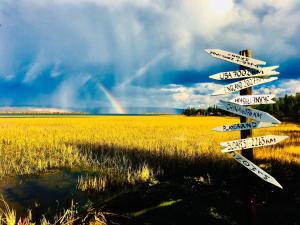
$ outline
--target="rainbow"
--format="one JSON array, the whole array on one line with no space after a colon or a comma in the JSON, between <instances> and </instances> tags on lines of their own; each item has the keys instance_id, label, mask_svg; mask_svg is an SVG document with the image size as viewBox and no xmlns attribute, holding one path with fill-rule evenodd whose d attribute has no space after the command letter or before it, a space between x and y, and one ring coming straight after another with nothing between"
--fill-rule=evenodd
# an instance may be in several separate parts
<instances>
[{"instance_id":1,"label":"rainbow","mask_svg":"<svg viewBox=\"0 0 300 225\"><path fill-rule=\"evenodd\" d=\"M109 91L105 86L100 83L98 83L99 88L101 89L113 107L117 113L122 114L127 114L127 111L123 108L121 104Z\"/></svg>"}]
</instances>

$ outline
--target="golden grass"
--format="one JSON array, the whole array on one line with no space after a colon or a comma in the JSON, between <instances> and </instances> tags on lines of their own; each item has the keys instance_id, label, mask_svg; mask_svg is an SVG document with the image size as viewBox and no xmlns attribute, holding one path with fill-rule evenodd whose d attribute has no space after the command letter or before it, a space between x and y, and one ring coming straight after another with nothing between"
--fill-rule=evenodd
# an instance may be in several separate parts
<instances>
[{"instance_id":1,"label":"golden grass","mask_svg":"<svg viewBox=\"0 0 300 225\"><path fill-rule=\"evenodd\" d=\"M79 189L83 190L96 189L103 190L108 187L116 184L121 185L125 183L135 183L153 180L156 175L166 172L166 168L174 168L173 174L177 173L179 168L185 168L186 162L197 163L202 159L214 162L237 165L231 158L220 152L219 142L239 139L239 132L229 132L221 133L210 130L214 127L239 122L238 118L226 117L196 117L174 116L103 116L99 117L91 116L73 117L0 118L0 179L6 176L38 173L57 168L65 168L88 171L91 173L78 179ZM292 123L284 123L277 127L265 129L258 129L253 133L257 136L269 134L282 135L290 135L289 139L280 144L269 147L259 148L254 151L256 159L265 161L271 159L283 162L287 164L292 163L300 165L300 126Z\"/></svg>"},{"instance_id":2,"label":"golden grass","mask_svg":"<svg viewBox=\"0 0 300 225\"><path fill-rule=\"evenodd\" d=\"M0 207L0 225L4 224L9 225L15 225L16 223L17 218L16 216L16 212L15 210L10 208L8 204L7 204L3 198L2 196L0 200L4 205L4 209L1 209Z\"/></svg>"}]
</instances>

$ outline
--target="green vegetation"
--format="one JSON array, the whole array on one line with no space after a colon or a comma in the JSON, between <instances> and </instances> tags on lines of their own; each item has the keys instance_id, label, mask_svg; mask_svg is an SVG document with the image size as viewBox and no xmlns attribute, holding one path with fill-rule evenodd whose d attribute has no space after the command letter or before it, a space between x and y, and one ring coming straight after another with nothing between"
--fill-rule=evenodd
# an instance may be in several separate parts
<instances>
[{"instance_id":1,"label":"green vegetation","mask_svg":"<svg viewBox=\"0 0 300 225\"><path fill-rule=\"evenodd\" d=\"M273 115L279 119L283 121L295 121L300 122L300 93L296 93L293 97L293 95L285 95L284 97L280 97L275 99L276 103L275 104L259 105L255 106L256 109L264 111L269 113ZM182 114L188 116L194 116L198 115L209 116L222 115L235 116L235 115L227 112L220 109L216 106L212 106L214 107L208 107L207 109L203 109L189 108L185 109Z\"/></svg>"}]
</instances>

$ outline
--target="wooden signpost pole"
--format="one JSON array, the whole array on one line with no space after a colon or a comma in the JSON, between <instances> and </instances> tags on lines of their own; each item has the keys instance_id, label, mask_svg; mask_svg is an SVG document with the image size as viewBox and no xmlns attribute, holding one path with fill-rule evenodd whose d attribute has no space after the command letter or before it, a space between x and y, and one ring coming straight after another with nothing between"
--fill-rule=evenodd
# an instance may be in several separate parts
<instances>
[{"instance_id":1,"label":"wooden signpost pole","mask_svg":"<svg viewBox=\"0 0 300 225\"><path fill-rule=\"evenodd\" d=\"M253 177L248 170L243 170L245 171L243 176L244 180L242 183L243 183L244 187L243 186L244 194L244 201L246 212L245 220L245 224L250 225L255 225L256 223L256 196L252 189L253 189L254 184L253 183ZM249 149L245 149L241 151L242 156L246 157L248 160L253 161L253 149L251 148ZM250 130L242 130L240 131L241 137L241 139L250 138L252 137L252 129L248 129ZM240 90L240 94L241 96L246 95L252 95L252 87L249 87L244 89ZM252 58L252 50L248 49L246 50L240 51L240 55ZM243 123L247 122L251 122L251 119L241 116L240 117L240 122ZM243 66L240 66L240 70L247 69Z\"/></svg>"}]
</instances>

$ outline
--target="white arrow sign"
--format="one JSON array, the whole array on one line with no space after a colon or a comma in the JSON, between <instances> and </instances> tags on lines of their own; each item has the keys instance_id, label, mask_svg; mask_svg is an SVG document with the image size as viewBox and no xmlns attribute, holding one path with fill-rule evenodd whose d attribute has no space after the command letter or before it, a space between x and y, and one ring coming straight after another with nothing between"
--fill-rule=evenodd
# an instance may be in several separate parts
<instances>
[{"instance_id":1,"label":"white arrow sign","mask_svg":"<svg viewBox=\"0 0 300 225\"><path fill-rule=\"evenodd\" d=\"M235 124L228 125L224 125L217 127L213 129L212 130L220 132L226 132L230 131L245 130L261 128L267 128L276 126L278 125L266 122L253 121L251 122L247 122Z\"/></svg>"},{"instance_id":2,"label":"white arrow sign","mask_svg":"<svg viewBox=\"0 0 300 225\"><path fill-rule=\"evenodd\" d=\"M219 108L226 111L242 116L246 117L251 118L258 121L265 122L275 123L277 124L281 122L269 114L265 112L258 110L257 110L243 106L233 103L220 100L220 105L217 107Z\"/></svg>"},{"instance_id":3,"label":"white arrow sign","mask_svg":"<svg viewBox=\"0 0 300 225\"><path fill-rule=\"evenodd\" d=\"M237 79L242 78L257 77L261 77L275 75L279 75L280 73L276 71L272 70L278 68L278 66L273 66L271 67L264 67L264 69L255 73L253 73L249 70L242 70L223 72L219 73L209 76L211 78L217 80L222 80Z\"/></svg>"},{"instance_id":4,"label":"white arrow sign","mask_svg":"<svg viewBox=\"0 0 300 225\"><path fill-rule=\"evenodd\" d=\"M275 95L271 94L272 95L247 95L239 96L231 100L230 101L230 102L235 103L241 105L253 105L268 104L272 104L277 103L271 99L275 98Z\"/></svg>"},{"instance_id":5,"label":"white arrow sign","mask_svg":"<svg viewBox=\"0 0 300 225\"><path fill-rule=\"evenodd\" d=\"M266 62L259 60L251 58L237 54L222 50L218 49L205 49L205 51L214 57L220 59L237 64L250 68L258 70L263 70L263 68L257 65L265 65L266 63Z\"/></svg>"},{"instance_id":6,"label":"white arrow sign","mask_svg":"<svg viewBox=\"0 0 300 225\"><path fill-rule=\"evenodd\" d=\"M236 152L230 152L227 154L229 154L238 162L244 166L252 172L256 174L258 176L265 181L270 183L282 189L284 188L276 181L276 179L257 166L253 163L241 155Z\"/></svg>"},{"instance_id":7,"label":"white arrow sign","mask_svg":"<svg viewBox=\"0 0 300 225\"><path fill-rule=\"evenodd\" d=\"M236 140L225 142L221 142L220 144L222 148L222 150L220 150L224 153L239 150L253 148L264 146L266 146L273 145L286 139L289 136L283 136L269 135L265 135L267 136L262 136L250 138Z\"/></svg>"},{"instance_id":8,"label":"white arrow sign","mask_svg":"<svg viewBox=\"0 0 300 225\"><path fill-rule=\"evenodd\" d=\"M216 91L212 94L214 96L219 95L223 95L238 91L249 87L254 86L265 83L273 81L279 79L276 77L267 78L263 78L253 77L255 78L250 78L246 79L223 86L224 87L220 90Z\"/></svg>"}]
</instances>

